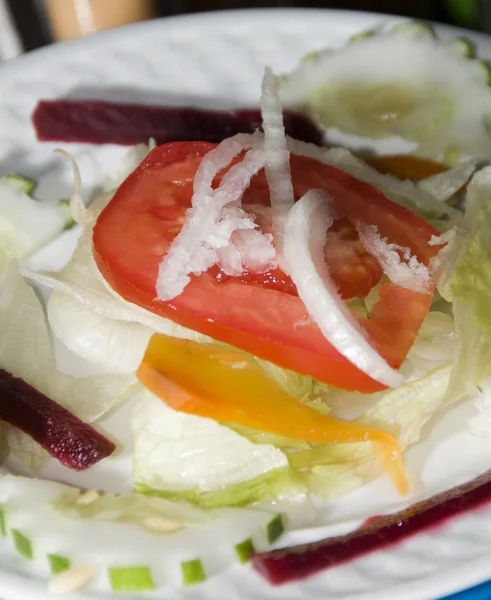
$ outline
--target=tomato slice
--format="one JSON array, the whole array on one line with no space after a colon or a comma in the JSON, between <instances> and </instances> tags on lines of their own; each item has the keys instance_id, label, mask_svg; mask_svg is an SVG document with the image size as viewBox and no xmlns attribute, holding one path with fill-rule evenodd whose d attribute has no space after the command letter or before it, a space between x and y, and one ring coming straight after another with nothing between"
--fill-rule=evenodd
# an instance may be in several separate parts
<instances>
[{"instance_id":1,"label":"tomato slice","mask_svg":"<svg viewBox=\"0 0 491 600\"><path fill-rule=\"evenodd\" d=\"M156 299L155 287L159 265L184 221L191 200L194 175L202 158L215 145L202 142L177 142L161 146L153 150L139 167L125 180L98 219L93 232L94 257L101 273L112 288L125 299L182 325L287 368L341 388L370 392L383 389L382 385L360 371L335 350L312 321L289 278L278 270L274 273L226 278L216 268L192 279L182 294L167 303ZM291 169L296 199L312 188L322 188L332 197L338 220L329 232L325 252L332 275L343 297L364 296L379 281L382 273L380 267L360 246L354 226L357 221L377 226L379 233L389 241L408 248L425 265L439 249L427 243L438 232L425 221L410 211L388 200L380 191L336 168L305 157L291 156ZM400 366L412 344L431 303L433 290L423 294L404 289L390 283L380 285L380 298L368 319L359 318L361 325L368 331L372 344L395 369ZM253 178L243 198L243 204L269 206L269 192L263 171Z\"/></svg>"}]
</instances>

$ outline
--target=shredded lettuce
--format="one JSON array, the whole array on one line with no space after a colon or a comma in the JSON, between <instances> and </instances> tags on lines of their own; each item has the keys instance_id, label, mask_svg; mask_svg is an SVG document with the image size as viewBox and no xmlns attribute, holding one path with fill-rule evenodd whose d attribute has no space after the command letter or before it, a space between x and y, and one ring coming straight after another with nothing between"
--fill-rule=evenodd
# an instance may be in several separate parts
<instances>
[{"instance_id":1,"label":"shredded lettuce","mask_svg":"<svg viewBox=\"0 0 491 600\"><path fill-rule=\"evenodd\" d=\"M99 273L92 254L92 227L85 227L71 261L60 272L37 272L24 267L21 272L31 280L54 291L47 305L49 322L55 334L64 344L87 360L96 363L104 368L122 373L133 373L142 356L151 332L157 332L202 342L209 341L208 337L188 329L124 300L105 283ZM103 197L100 201L88 209L90 216L92 211L98 212L103 204L107 203L109 197ZM105 331L105 335L96 335L94 328ZM119 360L113 353L113 349L117 343Z\"/></svg>"},{"instance_id":2,"label":"shredded lettuce","mask_svg":"<svg viewBox=\"0 0 491 600\"><path fill-rule=\"evenodd\" d=\"M440 294L448 302L452 302L452 310L455 322L455 336L458 341L454 363L455 364L448 392L450 401L471 393L491 375L491 319L489 311L491 300L491 240L489 233L491 222L491 167L486 167L476 174L469 185L466 201L465 218L448 242L440 251L436 258Z\"/></svg>"},{"instance_id":3,"label":"shredded lettuce","mask_svg":"<svg viewBox=\"0 0 491 600\"><path fill-rule=\"evenodd\" d=\"M70 218L69 210L65 205L58 203L36 201L29 194L33 187L27 187L29 182L24 178L11 176L0 178L0 271L4 271L11 260L23 260L54 238L64 230Z\"/></svg>"},{"instance_id":4,"label":"shredded lettuce","mask_svg":"<svg viewBox=\"0 0 491 600\"><path fill-rule=\"evenodd\" d=\"M133 468L136 481L154 489L176 491L197 489L207 492L253 479L269 471L288 466L286 458L281 451L268 444L254 444L227 428L212 420L174 411L145 389L141 394L132 416L131 425L134 439L133 460Z\"/></svg>"},{"instance_id":5,"label":"shredded lettuce","mask_svg":"<svg viewBox=\"0 0 491 600\"><path fill-rule=\"evenodd\" d=\"M0 367L25 381L87 422L94 422L125 398L136 384L135 376L121 376L105 375L83 378L77 378L63 374L57 370L47 323L41 303L34 290L18 272L16 265L12 264L6 273L0 287L0 329L2 333L0 340ZM43 450L25 434L7 425L2 425L2 433L11 451L21 458L31 470L38 470L48 458L47 453Z\"/></svg>"},{"instance_id":6,"label":"shredded lettuce","mask_svg":"<svg viewBox=\"0 0 491 600\"><path fill-rule=\"evenodd\" d=\"M142 162L149 152L155 145L154 141L150 139L149 144L138 144L129 149L119 162L115 164L111 170L103 177L102 186L104 192L110 192L118 188L123 182L138 166Z\"/></svg>"},{"instance_id":7,"label":"shredded lettuce","mask_svg":"<svg viewBox=\"0 0 491 600\"><path fill-rule=\"evenodd\" d=\"M134 473L137 484L135 489L141 493L175 499L184 498L201 506L242 505L276 497L302 495L311 492L326 498L344 493L380 475L380 469L371 443L313 445L229 424L230 430L208 419L177 413L146 391L135 412L132 424L134 435ZM366 426L387 431L396 437L404 449L417 441L425 424L446 401L446 390L450 377L451 365L446 364L435 369L425 376L378 396L378 400L355 421ZM272 456L281 457L281 462L273 464ZM241 441L250 442L245 446Z\"/></svg>"}]
</instances>

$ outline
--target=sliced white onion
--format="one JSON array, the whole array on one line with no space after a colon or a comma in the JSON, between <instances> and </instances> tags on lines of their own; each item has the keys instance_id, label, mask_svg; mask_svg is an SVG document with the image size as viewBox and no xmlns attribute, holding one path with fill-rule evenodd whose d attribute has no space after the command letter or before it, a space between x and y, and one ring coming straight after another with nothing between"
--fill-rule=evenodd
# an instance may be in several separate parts
<instances>
[{"instance_id":1,"label":"sliced white onion","mask_svg":"<svg viewBox=\"0 0 491 600\"><path fill-rule=\"evenodd\" d=\"M283 118L282 106L279 94L281 80L275 76L270 68L266 67L262 85L261 110L264 134L265 172L270 190L270 202L273 212L273 232L277 253L281 258L285 225L289 210L294 206L294 195L290 167L290 154L287 147Z\"/></svg>"},{"instance_id":2,"label":"sliced white onion","mask_svg":"<svg viewBox=\"0 0 491 600\"><path fill-rule=\"evenodd\" d=\"M192 202L193 207L200 203L204 196L211 196L213 192L212 187L213 180L220 171L228 166L233 159L244 150L247 150L255 146L262 141L262 134L238 134L224 140L216 147L206 154L202 160L195 175Z\"/></svg>"},{"instance_id":3,"label":"sliced white onion","mask_svg":"<svg viewBox=\"0 0 491 600\"><path fill-rule=\"evenodd\" d=\"M90 224L91 220L88 213L81 195L82 187L80 172L77 164L73 157L67 152L61 149L57 149L54 151L67 158L72 168L73 174L73 183L72 190L69 201L69 206L72 218L77 223L83 226Z\"/></svg>"},{"instance_id":4,"label":"sliced white onion","mask_svg":"<svg viewBox=\"0 0 491 600\"><path fill-rule=\"evenodd\" d=\"M444 245L450 242L458 233L458 227L454 226L439 236L432 236L428 243L431 246L437 246Z\"/></svg>"},{"instance_id":5,"label":"sliced white onion","mask_svg":"<svg viewBox=\"0 0 491 600\"><path fill-rule=\"evenodd\" d=\"M475 159L469 160L458 164L446 171L436 174L417 183L417 186L434 197L443 202L447 201L459 191L469 180L477 168L480 161Z\"/></svg>"},{"instance_id":6,"label":"sliced white onion","mask_svg":"<svg viewBox=\"0 0 491 600\"><path fill-rule=\"evenodd\" d=\"M413 291L424 293L428 292L432 279L430 271L423 263L419 262L416 256L412 255L410 249L406 247L405 248L393 243L389 243L387 239L381 237L377 229L374 225L369 225L358 223L356 227L358 233L361 241L368 253L374 257L381 266L384 272L394 284ZM404 261L400 258L402 253Z\"/></svg>"},{"instance_id":7,"label":"sliced white onion","mask_svg":"<svg viewBox=\"0 0 491 600\"><path fill-rule=\"evenodd\" d=\"M394 176L380 173L355 156L347 148L323 148L316 145L287 137L287 145L291 154L312 158L323 164L330 165L340 169L357 179L373 186L382 191L390 200L406 206L408 202L401 202L401 199L408 200L412 210L417 209L437 215L445 215L453 219L460 217L461 213L456 209L436 198L410 180L401 180Z\"/></svg>"},{"instance_id":8,"label":"sliced white onion","mask_svg":"<svg viewBox=\"0 0 491 600\"><path fill-rule=\"evenodd\" d=\"M294 206L290 211L287 219L284 244L284 255L289 267L291 277L297 288L299 296L310 314L326 338L339 352L359 369L375 380L390 387L399 387L405 379L384 360L369 343L363 331L339 294L335 284L331 278L324 256L324 247L328 229L332 223L329 201L325 194L318 190L310 190Z\"/></svg>"},{"instance_id":9,"label":"sliced white onion","mask_svg":"<svg viewBox=\"0 0 491 600\"><path fill-rule=\"evenodd\" d=\"M55 290L49 298L47 305L47 316L52 331L57 338L74 353L83 359L95 364L112 373L133 374L138 368L142 360L150 338L155 331L138 323L132 323L115 320L97 313L81 303L72 296Z\"/></svg>"},{"instance_id":10,"label":"sliced white onion","mask_svg":"<svg viewBox=\"0 0 491 600\"><path fill-rule=\"evenodd\" d=\"M232 234L235 230L254 229L256 225L252 217L240 209L241 197L250 184L250 180L264 165L264 151L260 148L253 148L247 152L243 160L232 168L224 177L219 187L213 191L210 186L215 175L231 161L235 155L244 149L245 142L231 138L223 143L223 152L210 161L206 159L213 152L220 149L221 145L206 155L202 162L208 162L195 181L195 192L193 198L193 205L180 232L173 242L160 266L156 287L157 297L162 300L169 300L179 295L189 282L191 274L199 275L221 260L216 250L229 246ZM254 136L247 136L246 143L253 143ZM205 189L210 191L205 195L201 195Z\"/></svg>"}]
</instances>

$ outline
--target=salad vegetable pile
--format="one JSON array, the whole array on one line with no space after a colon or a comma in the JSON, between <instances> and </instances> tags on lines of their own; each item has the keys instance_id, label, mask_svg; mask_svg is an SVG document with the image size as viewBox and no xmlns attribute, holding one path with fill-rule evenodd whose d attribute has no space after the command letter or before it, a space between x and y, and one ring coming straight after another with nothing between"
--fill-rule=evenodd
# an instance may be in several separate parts
<instances>
[{"instance_id":1,"label":"salad vegetable pile","mask_svg":"<svg viewBox=\"0 0 491 600\"><path fill-rule=\"evenodd\" d=\"M274 544L289 524L289 507L307 511L384 474L402 496L412 493L403 460L404 450L419 440L424 425L449 404L476 394L491 373L490 265L491 169L479 161L489 156L490 141L485 126L490 95L482 64L471 58L463 41L441 42L423 27L412 26L354 40L343 49L307 57L297 71L282 80L266 68L261 91L262 131L235 134L218 143L200 140L132 147L101 195L86 207L82 200L80 175L73 159L74 187L69 203L45 204L33 200L28 180L7 176L0 181L1 265L4 269L0 290L0 416L2 436L11 454L38 479L5 474L0 479L0 535L10 536L19 554L28 559L43 557L54 576L52 590L73 591L102 576L95 567L102 568L112 591L146 591L167 583L193 584ZM286 136L281 102L303 108L322 125L375 138L396 134L416 143L419 155L456 163L452 168L417 156L357 157L345 148L323 147ZM51 455L72 468L103 468L105 457L117 462L122 452L131 457L132 473L124 494L112 495L44 480L42 471ZM79 238L71 260L58 272L36 270L24 259L75 222ZM78 379L57 370L51 334L77 356L101 369L104 373ZM93 422L123 412L132 440L125 446ZM84 569L95 530L99 540L131 539L94 552L91 569ZM358 70L360 52L379 68L372 72ZM45 312L33 285L50 291ZM210 538L219 540L220 551L211 557L205 550ZM59 542L67 526L80 547ZM402 58L413 66L402 75L399 66ZM50 522L50 535L43 534L43 522Z\"/></svg>"}]
</instances>

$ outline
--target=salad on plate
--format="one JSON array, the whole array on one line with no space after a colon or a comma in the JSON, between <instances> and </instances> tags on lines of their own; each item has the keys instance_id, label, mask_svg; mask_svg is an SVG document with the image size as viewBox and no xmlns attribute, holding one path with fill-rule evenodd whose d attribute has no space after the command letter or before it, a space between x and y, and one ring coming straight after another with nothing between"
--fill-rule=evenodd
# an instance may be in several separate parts
<instances>
[{"instance_id":1,"label":"salad on plate","mask_svg":"<svg viewBox=\"0 0 491 600\"><path fill-rule=\"evenodd\" d=\"M491 101L487 70L463 40L441 41L423 26L413 25L357 37L342 49L309 55L293 73L280 78L266 67L260 97L262 131L235 134L218 143L199 140L136 145L103 183L104 191L86 207L78 167L67 152L75 174L71 200L44 204L32 199L32 181L8 174L0 182L1 263L0 430L9 453L0 482L0 529L21 556L51 571L50 590L63 593L89 586L116 591L149 591L164 585L194 585L281 542L284 531L314 528L331 499L381 477L386 477L408 507L415 486L404 465L404 451L419 440L424 426L451 404L465 399L479 403L480 415L462 426L488 437L491 411L483 392L491 370L490 272L491 168L484 165L491 152L487 123ZM306 113L330 135L345 135L345 146L320 146L285 135L283 106ZM393 136L405 138L414 153L389 156L353 154L346 146ZM41 269L43 247L65 229L75 248L72 256L57 272ZM55 353L60 343L93 371L82 378L61 371ZM119 485L103 490L89 488L84 471L113 465ZM63 465L54 479L43 475L53 458ZM360 55L376 66L372 71L361 68ZM66 469L80 471L75 479L66 477Z\"/></svg>"}]
</instances>

